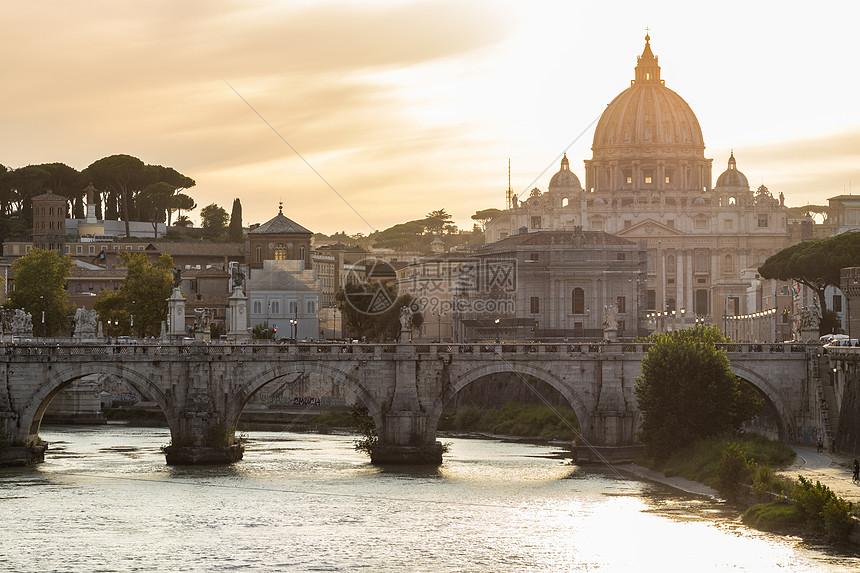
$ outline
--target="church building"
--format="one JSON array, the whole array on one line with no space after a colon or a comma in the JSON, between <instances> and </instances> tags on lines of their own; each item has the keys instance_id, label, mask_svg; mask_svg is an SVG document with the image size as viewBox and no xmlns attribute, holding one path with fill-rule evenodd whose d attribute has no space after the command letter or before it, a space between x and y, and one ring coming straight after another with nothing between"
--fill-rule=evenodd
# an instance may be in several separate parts
<instances>
[{"instance_id":1,"label":"church building","mask_svg":"<svg viewBox=\"0 0 860 573\"><path fill-rule=\"evenodd\" d=\"M706 158L703 134L694 112L682 97L666 86L647 34L643 53L638 58L632 83L607 106L595 129L591 159L584 161L585 186L571 168L566 154L546 193L534 188L528 198L509 197L508 207L486 230L486 242L491 243L521 234L548 231L571 231L578 226L587 231L602 231L647 247L647 261L643 311L664 313L674 311L689 325L698 319L719 322L725 314L742 313L740 277L744 270L757 268L770 256L793 243L789 214L781 194L775 199L764 186L752 191L733 153L727 158L726 168L712 187L712 159ZM557 308L572 308L571 288L558 288Z\"/></svg>"}]
</instances>

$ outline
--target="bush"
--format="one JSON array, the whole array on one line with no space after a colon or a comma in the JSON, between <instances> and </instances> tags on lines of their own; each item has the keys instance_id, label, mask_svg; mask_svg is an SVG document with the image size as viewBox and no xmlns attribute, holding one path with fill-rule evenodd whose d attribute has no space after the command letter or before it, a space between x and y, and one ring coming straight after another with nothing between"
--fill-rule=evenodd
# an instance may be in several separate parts
<instances>
[{"instance_id":1,"label":"bush","mask_svg":"<svg viewBox=\"0 0 860 573\"><path fill-rule=\"evenodd\" d=\"M836 539L844 541L848 536L854 526L854 520L851 514L852 504L844 499L835 496L827 500L822 511L822 516L825 530L827 534Z\"/></svg>"},{"instance_id":2,"label":"bush","mask_svg":"<svg viewBox=\"0 0 860 573\"><path fill-rule=\"evenodd\" d=\"M791 500L798 509L811 527L820 529L823 525L823 516L824 508L828 501L835 498L835 494L826 486L817 481L814 484L802 476L798 476L798 481L792 493Z\"/></svg>"},{"instance_id":3,"label":"bush","mask_svg":"<svg viewBox=\"0 0 860 573\"><path fill-rule=\"evenodd\" d=\"M720 464L717 470L717 476L714 482L715 488L728 500L737 500L746 485L751 482L751 478L755 465L746 458L743 450L739 444L730 441L722 451Z\"/></svg>"},{"instance_id":4,"label":"bush","mask_svg":"<svg viewBox=\"0 0 860 573\"><path fill-rule=\"evenodd\" d=\"M790 527L795 527L803 523L803 518L795 506L784 501L774 501L774 502L758 504L752 506L745 511L742 517L742 521L747 525L754 528L765 531L778 532Z\"/></svg>"}]
</instances>

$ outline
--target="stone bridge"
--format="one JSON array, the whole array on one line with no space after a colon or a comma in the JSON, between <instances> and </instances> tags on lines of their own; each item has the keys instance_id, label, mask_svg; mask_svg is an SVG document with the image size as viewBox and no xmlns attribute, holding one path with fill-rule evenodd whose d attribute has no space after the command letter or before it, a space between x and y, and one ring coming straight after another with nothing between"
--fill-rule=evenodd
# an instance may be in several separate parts
<instances>
[{"instance_id":1,"label":"stone bridge","mask_svg":"<svg viewBox=\"0 0 860 573\"><path fill-rule=\"evenodd\" d=\"M352 389L374 419L379 439L371 454L374 463L441 463L443 447L436 440L436 427L447 401L472 382L501 373L514 373L526 380L541 380L562 394L575 412L580 428L577 456L622 461L632 459L637 446L635 435L641 421L633 389L648 343L572 344L413 345L405 344L166 344L105 345L60 343L52 346L35 344L0 347L0 464L27 463L43 459L45 444L38 439L41 418L52 398L73 381L92 374L114 374L157 403L166 417L173 441L165 450L168 464L199 463L228 463L242 458L242 447L233 434L240 415L253 395L271 382L300 373L319 373ZM756 387L776 411L780 437L787 442L804 438L800 429L815 426L821 347L816 345L768 344L725 344L724 349L736 374Z\"/></svg>"}]
</instances>

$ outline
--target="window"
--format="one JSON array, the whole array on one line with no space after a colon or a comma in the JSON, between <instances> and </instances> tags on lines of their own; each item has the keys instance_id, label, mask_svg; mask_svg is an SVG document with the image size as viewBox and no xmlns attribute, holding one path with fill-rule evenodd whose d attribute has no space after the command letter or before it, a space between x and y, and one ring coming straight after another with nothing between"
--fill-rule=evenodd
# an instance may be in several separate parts
<instances>
[{"instance_id":1,"label":"window","mask_svg":"<svg viewBox=\"0 0 860 573\"><path fill-rule=\"evenodd\" d=\"M77 245L76 248L76 254L82 254L83 249L81 245Z\"/></svg>"},{"instance_id":2,"label":"window","mask_svg":"<svg viewBox=\"0 0 860 573\"><path fill-rule=\"evenodd\" d=\"M723 269L724 273L729 273L733 272L733 259L731 255L725 255L724 260L724 267Z\"/></svg>"},{"instance_id":3,"label":"window","mask_svg":"<svg viewBox=\"0 0 860 573\"><path fill-rule=\"evenodd\" d=\"M656 310L656 291L650 288L647 292L647 310Z\"/></svg>"},{"instance_id":4,"label":"window","mask_svg":"<svg viewBox=\"0 0 860 573\"><path fill-rule=\"evenodd\" d=\"M626 313L626 297L624 296L618 296L616 302L617 312L620 313Z\"/></svg>"},{"instance_id":5,"label":"window","mask_svg":"<svg viewBox=\"0 0 860 573\"><path fill-rule=\"evenodd\" d=\"M732 196L731 195L728 199L728 205L735 205L737 202L736 197Z\"/></svg>"},{"instance_id":6,"label":"window","mask_svg":"<svg viewBox=\"0 0 860 573\"><path fill-rule=\"evenodd\" d=\"M540 313L540 298L534 296L530 298L530 313L535 314Z\"/></svg>"},{"instance_id":7,"label":"window","mask_svg":"<svg viewBox=\"0 0 860 573\"><path fill-rule=\"evenodd\" d=\"M585 314L585 301L584 290L581 288L574 288L572 291L572 314Z\"/></svg>"},{"instance_id":8,"label":"window","mask_svg":"<svg viewBox=\"0 0 860 573\"><path fill-rule=\"evenodd\" d=\"M287 250L284 244L279 243L274 246L274 260L287 260Z\"/></svg>"},{"instance_id":9,"label":"window","mask_svg":"<svg viewBox=\"0 0 860 573\"><path fill-rule=\"evenodd\" d=\"M569 205L569 200L566 196L565 198L562 198L561 207L568 207Z\"/></svg>"},{"instance_id":10,"label":"window","mask_svg":"<svg viewBox=\"0 0 860 573\"><path fill-rule=\"evenodd\" d=\"M305 248L306 247L302 246L300 248L300 260L305 260Z\"/></svg>"},{"instance_id":11,"label":"window","mask_svg":"<svg viewBox=\"0 0 860 573\"><path fill-rule=\"evenodd\" d=\"M531 219L531 227L535 229L539 229L542 228L541 222L542 224L541 217L539 216L532 216Z\"/></svg>"},{"instance_id":12,"label":"window","mask_svg":"<svg viewBox=\"0 0 860 573\"><path fill-rule=\"evenodd\" d=\"M255 314L262 314L262 301L258 300L254 300L252 304L253 308L252 312Z\"/></svg>"},{"instance_id":13,"label":"window","mask_svg":"<svg viewBox=\"0 0 860 573\"><path fill-rule=\"evenodd\" d=\"M704 289L699 289L695 291L695 307L694 311L697 316L705 316L709 314L709 310L708 291Z\"/></svg>"},{"instance_id":14,"label":"window","mask_svg":"<svg viewBox=\"0 0 860 573\"><path fill-rule=\"evenodd\" d=\"M698 254L696 258L696 271L707 271L708 269L707 261L707 257L703 254Z\"/></svg>"},{"instance_id":15,"label":"window","mask_svg":"<svg viewBox=\"0 0 860 573\"><path fill-rule=\"evenodd\" d=\"M626 179L626 183L628 184L632 184L632 176L627 176Z\"/></svg>"},{"instance_id":16,"label":"window","mask_svg":"<svg viewBox=\"0 0 860 573\"><path fill-rule=\"evenodd\" d=\"M257 263L263 262L262 261L262 247L258 246L256 247L255 258Z\"/></svg>"},{"instance_id":17,"label":"window","mask_svg":"<svg viewBox=\"0 0 860 573\"><path fill-rule=\"evenodd\" d=\"M89 254L93 254L95 253L95 249L94 246L89 246Z\"/></svg>"},{"instance_id":18,"label":"window","mask_svg":"<svg viewBox=\"0 0 860 573\"><path fill-rule=\"evenodd\" d=\"M275 315L280 314L280 305L278 300L272 300L270 303L270 310L271 314Z\"/></svg>"},{"instance_id":19,"label":"window","mask_svg":"<svg viewBox=\"0 0 860 573\"><path fill-rule=\"evenodd\" d=\"M651 184L652 182L652 177L650 176L645 176L644 179L644 183L647 184Z\"/></svg>"},{"instance_id":20,"label":"window","mask_svg":"<svg viewBox=\"0 0 860 573\"><path fill-rule=\"evenodd\" d=\"M295 315L297 312L297 301L293 300L289 300L289 313Z\"/></svg>"},{"instance_id":21,"label":"window","mask_svg":"<svg viewBox=\"0 0 860 573\"><path fill-rule=\"evenodd\" d=\"M540 257L539 253L531 253L529 256L528 261L535 262L539 262L540 258Z\"/></svg>"},{"instance_id":22,"label":"window","mask_svg":"<svg viewBox=\"0 0 860 573\"><path fill-rule=\"evenodd\" d=\"M707 219L701 218L697 219L695 219L694 224L694 228L697 229L707 229Z\"/></svg>"},{"instance_id":23,"label":"window","mask_svg":"<svg viewBox=\"0 0 860 573\"><path fill-rule=\"evenodd\" d=\"M667 175L666 177L665 175L665 183L667 184L671 183L671 177Z\"/></svg>"},{"instance_id":24,"label":"window","mask_svg":"<svg viewBox=\"0 0 860 573\"><path fill-rule=\"evenodd\" d=\"M766 214L762 214L758 216L758 227L761 228L766 228L769 226L768 223L768 215Z\"/></svg>"},{"instance_id":25,"label":"window","mask_svg":"<svg viewBox=\"0 0 860 573\"><path fill-rule=\"evenodd\" d=\"M842 296L840 295L834 295L833 297L832 306L832 310L835 312L842 312Z\"/></svg>"},{"instance_id":26,"label":"window","mask_svg":"<svg viewBox=\"0 0 860 573\"><path fill-rule=\"evenodd\" d=\"M313 301L308 301L307 304L307 313L310 314L315 314L315 302Z\"/></svg>"},{"instance_id":27,"label":"window","mask_svg":"<svg viewBox=\"0 0 860 573\"><path fill-rule=\"evenodd\" d=\"M676 260L674 255L668 255L666 261L667 273L676 273Z\"/></svg>"}]
</instances>

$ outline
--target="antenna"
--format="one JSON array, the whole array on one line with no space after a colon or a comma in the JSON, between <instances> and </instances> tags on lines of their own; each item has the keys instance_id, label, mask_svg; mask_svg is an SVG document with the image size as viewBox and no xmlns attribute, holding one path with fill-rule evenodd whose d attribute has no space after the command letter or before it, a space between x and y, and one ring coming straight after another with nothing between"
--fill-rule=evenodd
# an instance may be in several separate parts
<instances>
[{"instance_id":1,"label":"antenna","mask_svg":"<svg viewBox=\"0 0 860 573\"><path fill-rule=\"evenodd\" d=\"M506 209L509 210L512 208L512 197L513 193L511 183L511 161L509 157L508 174L508 187L506 191Z\"/></svg>"}]
</instances>

